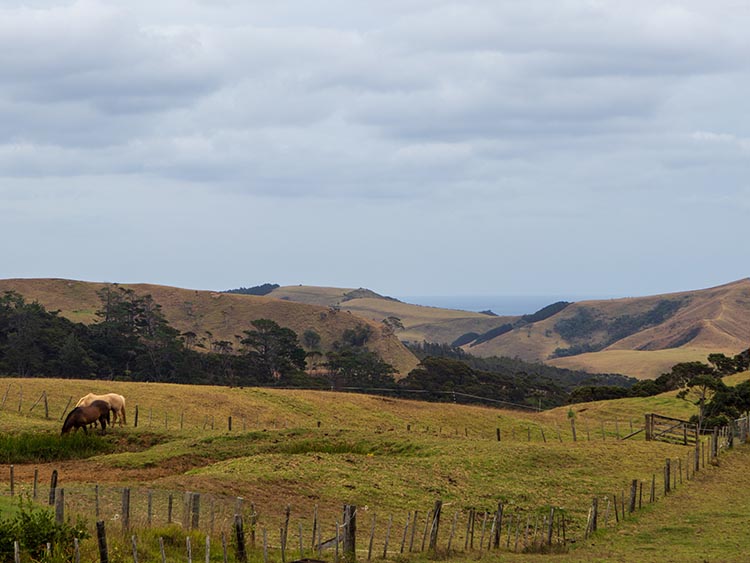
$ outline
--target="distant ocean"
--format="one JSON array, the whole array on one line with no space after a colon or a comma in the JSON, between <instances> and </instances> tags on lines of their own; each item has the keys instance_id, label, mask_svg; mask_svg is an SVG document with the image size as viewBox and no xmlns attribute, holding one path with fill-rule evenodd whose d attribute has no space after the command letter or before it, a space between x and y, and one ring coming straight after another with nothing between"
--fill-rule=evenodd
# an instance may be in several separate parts
<instances>
[{"instance_id":1,"label":"distant ocean","mask_svg":"<svg viewBox=\"0 0 750 563\"><path fill-rule=\"evenodd\" d=\"M513 316L533 313L546 306L559 301L568 301L573 302L588 299L590 297L576 296L509 296L474 295L470 296L396 296L396 298L407 303L419 305L479 312L489 310L500 316Z\"/></svg>"}]
</instances>

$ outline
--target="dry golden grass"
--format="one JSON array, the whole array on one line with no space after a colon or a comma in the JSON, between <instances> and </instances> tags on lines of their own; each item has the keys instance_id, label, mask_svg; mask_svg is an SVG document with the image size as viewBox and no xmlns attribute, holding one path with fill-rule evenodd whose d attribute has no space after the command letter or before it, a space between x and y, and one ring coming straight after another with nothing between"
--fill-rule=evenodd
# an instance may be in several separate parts
<instances>
[{"instance_id":1,"label":"dry golden grass","mask_svg":"<svg viewBox=\"0 0 750 563\"><path fill-rule=\"evenodd\" d=\"M593 373L618 373L641 379L653 379L665 372L669 372L672 366L681 362L697 361L706 362L708 354L715 352L709 349L681 348L649 351L631 350L608 350L549 360L545 362L556 367L585 371Z\"/></svg>"},{"instance_id":2,"label":"dry golden grass","mask_svg":"<svg viewBox=\"0 0 750 563\"><path fill-rule=\"evenodd\" d=\"M264 297L218 293L146 284L121 285L133 289L140 295L150 294L162 309L170 324L182 332L191 331L208 340L226 340L238 346L237 337L242 337L242 331L251 329L250 321L261 318L272 319L282 326L293 329L301 337L307 329L315 330L321 337L321 347L328 350L335 341L340 339L343 332L360 324L370 324L373 333L367 345L404 375L417 365L417 359L395 336L383 333L381 325L353 315L345 311L333 311L326 307ZM37 301L50 310L60 310L62 315L79 322L90 323L96 320L96 311L101 307L96 292L106 284L56 279L34 279L30 280L0 280L0 291L14 290L25 296L28 301Z\"/></svg>"}]
</instances>

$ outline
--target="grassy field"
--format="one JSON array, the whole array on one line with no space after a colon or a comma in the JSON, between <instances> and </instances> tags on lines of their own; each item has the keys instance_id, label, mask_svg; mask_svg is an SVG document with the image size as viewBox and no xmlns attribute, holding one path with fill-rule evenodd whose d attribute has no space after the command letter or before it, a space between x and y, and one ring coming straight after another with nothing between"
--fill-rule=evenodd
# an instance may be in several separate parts
<instances>
[{"instance_id":1,"label":"grassy field","mask_svg":"<svg viewBox=\"0 0 750 563\"><path fill-rule=\"evenodd\" d=\"M709 354L715 350L699 348L671 348L673 349L647 351L639 350L608 350L549 360L545 363L561 368L586 371L592 373L619 373L642 379L654 379L663 373L669 372L673 365L682 362L700 361L705 363Z\"/></svg>"},{"instance_id":2,"label":"grassy field","mask_svg":"<svg viewBox=\"0 0 750 563\"><path fill-rule=\"evenodd\" d=\"M583 542L583 530L591 498L621 494L633 479L649 484L656 473L658 498L663 496L660 473L666 457L686 465L689 447L644 441L642 432L627 441L616 439L640 428L647 411L687 418L695 407L671 395L592 403L538 413L409 401L341 393L264 389L238 389L160 384L32 379L1 379L0 393L5 397L0 415L0 429L4 435L25 432L59 434L61 415L69 400L90 392L119 392L128 398L128 426L113 429L107 438L115 451L80 460L18 463L14 471L20 487L28 488L35 468L45 484L53 468L59 470L70 508L91 512L94 484L100 485L102 509L108 522L117 522L120 487L134 487L139 522L145 522L145 490L152 490L157 497L155 524L164 525L166 494L181 501L183 491L199 491L207 496L202 510L215 509L215 530L226 530L238 495L260 515L258 523L277 544L285 506L290 506L294 533L301 524L308 536L315 507L329 532L344 502L360 506L360 528L366 528L377 513L376 546L383 544L387 517L394 517L392 542L399 543L408 512L419 511L418 544L425 514L437 498L444 500L446 523L456 514L460 515L456 543L463 547L467 509L494 510L500 500L517 521L535 522L553 506L566 513L568 539L576 539L569 554L553 556L559 561L618 560L648 560L631 556L645 549L659 549L660 527L684 529L674 503L698 494L711 499L708 487L717 487L740 462L729 456L719 467L707 467L697 479L680 486L678 494L657 503L621 525ZM44 391L48 395L49 419L44 417L43 401L28 411ZM502 560L530 560L531 554L513 554L503 550ZM702 504L691 521L697 527L710 509ZM575 421L578 441L573 441L571 419ZM728 511L727 522L733 522L738 510ZM714 507L713 519L721 518L722 508ZM7 477L4 473L0 486L7 492ZM680 533L665 531L676 542ZM453 556L475 559L477 553ZM136 404L138 408L138 427L134 428ZM686 499L680 510L687 511L690 504Z\"/></svg>"}]
</instances>

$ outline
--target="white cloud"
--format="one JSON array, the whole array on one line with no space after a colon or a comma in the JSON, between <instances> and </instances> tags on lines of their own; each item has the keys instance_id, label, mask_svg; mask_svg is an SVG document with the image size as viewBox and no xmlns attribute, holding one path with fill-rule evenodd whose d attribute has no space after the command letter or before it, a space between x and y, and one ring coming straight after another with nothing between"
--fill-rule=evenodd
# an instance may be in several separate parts
<instances>
[{"instance_id":1,"label":"white cloud","mask_svg":"<svg viewBox=\"0 0 750 563\"><path fill-rule=\"evenodd\" d=\"M376 227L358 237L363 256L378 255L386 243L405 275L437 281L441 251L463 254L474 264L488 259L479 241L498 241L497 262L532 271L534 261L566 268L559 256L571 247L629 252L633 244L647 245L663 228L690 237L678 221L699 221L705 200L731 217L747 198L747 155L750 145L745 108L750 79L749 8L731 1L638 0L623 3L577 0L528 2L475 0L257 2L184 0L147 1L4 1L0 21L0 204L44 233L71 231L82 217L95 226L117 224L143 246L143 235L130 224L155 221L153 208L162 213L160 231L173 230L186 240L190 218L210 208L201 227L228 241L245 235L241 211L263 209L251 219L279 236L277 245L256 258L272 262L314 232L320 247L339 248L342 233L386 223L385 235ZM569 278L601 278L595 263L570 266ZM478 277L505 279L507 267L483 265ZM701 235L724 245L727 232L703 231ZM414 244L431 249L415 268ZM342 249L353 256L359 248L348 240ZM157 206L132 205L134 195ZM305 260L303 271L315 269L315 259ZM368 272L366 258L351 266ZM293 267L276 262L293 279ZM394 286L384 290L402 294L410 291ZM347 266L331 267L343 278ZM6 222L0 236L11 236Z\"/></svg>"}]
</instances>

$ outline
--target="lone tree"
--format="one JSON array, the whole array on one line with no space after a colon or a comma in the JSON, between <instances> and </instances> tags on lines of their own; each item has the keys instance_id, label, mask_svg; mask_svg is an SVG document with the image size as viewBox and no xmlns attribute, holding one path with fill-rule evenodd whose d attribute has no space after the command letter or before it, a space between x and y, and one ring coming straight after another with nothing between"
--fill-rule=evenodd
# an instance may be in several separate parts
<instances>
[{"instance_id":1,"label":"lone tree","mask_svg":"<svg viewBox=\"0 0 750 563\"><path fill-rule=\"evenodd\" d=\"M703 429L706 413L707 404L716 393L726 390L726 386L719 375L714 372L710 373L700 373L693 376L686 384L685 388L680 391L677 396L682 399L691 400L697 405L699 410L697 423L699 432Z\"/></svg>"}]
</instances>

